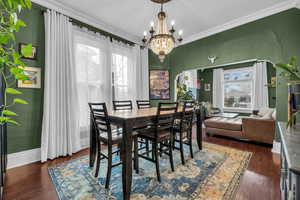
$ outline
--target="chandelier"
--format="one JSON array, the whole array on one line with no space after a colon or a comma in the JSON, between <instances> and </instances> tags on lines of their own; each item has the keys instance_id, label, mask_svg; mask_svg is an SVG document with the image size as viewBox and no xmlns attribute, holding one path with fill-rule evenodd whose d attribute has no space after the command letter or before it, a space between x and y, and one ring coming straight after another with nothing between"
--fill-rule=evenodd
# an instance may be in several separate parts
<instances>
[{"instance_id":1,"label":"chandelier","mask_svg":"<svg viewBox=\"0 0 300 200\"><path fill-rule=\"evenodd\" d=\"M159 13L158 14L157 23L151 22L150 26L151 26L149 33L150 33L150 37L151 38L147 39L147 33L145 30L143 41L144 45L149 47L155 54L157 54L161 62L163 62L165 58L165 56L171 52L174 48L175 47L177 42L178 42L179 43L183 40L182 37L182 31L181 29L178 33L178 38L176 42L176 40L174 35L176 31L175 31L174 27L175 23L174 21L171 21L171 29L168 29L167 20L167 16L165 12L163 10L163 4L172 0L150 0L154 2L161 4L161 9Z\"/></svg>"}]
</instances>

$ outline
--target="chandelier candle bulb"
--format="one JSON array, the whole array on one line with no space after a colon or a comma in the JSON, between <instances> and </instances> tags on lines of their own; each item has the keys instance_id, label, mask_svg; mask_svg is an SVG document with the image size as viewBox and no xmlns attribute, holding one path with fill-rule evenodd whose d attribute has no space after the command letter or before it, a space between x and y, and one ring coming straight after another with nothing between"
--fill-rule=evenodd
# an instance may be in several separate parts
<instances>
[{"instance_id":1,"label":"chandelier candle bulb","mask_svg":"<svg viewBox=\"0 0 300 200\"><path fill-rule=\"evenodd\" d=\"M171 22L171 23L172 28L175 24L175 21L173 19Z\"/></svg>"},{"instance_id":2,"label":"chandelier candle bulb","mask_svg":"<svg viewBox=\"0 0 300 200\"><path fill-rule=\"evenodd\" d=\"M154 22L152 20L150 23L150 27L153 28L154 28Z\"/></svg>"}]
</instances>

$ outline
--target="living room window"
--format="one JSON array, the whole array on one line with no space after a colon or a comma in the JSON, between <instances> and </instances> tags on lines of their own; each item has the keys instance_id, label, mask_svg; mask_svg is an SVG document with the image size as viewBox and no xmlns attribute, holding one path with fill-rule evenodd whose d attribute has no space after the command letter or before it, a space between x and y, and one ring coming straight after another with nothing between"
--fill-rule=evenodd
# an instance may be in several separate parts
<instances>
[{"instance_id":1,"label":"living room window","mask_svg":"<svg viewBox=\"0 0 300 200\"><path fill-rule=\"evenodd\" d=\"M127 97L129 90L129 84L128 78L129 80L128 73L128 57L126 56L114 53L112 55L113 77L114 89L113 94L114 92L114 98L124 100L129 97Z\"/></svg>"},{"instance_id":2,"label":"living room window","mask_svg":"<svg viewBox=\"0 0 300 200\"><path fill-rule=\"evenodd\" d=\"M249 67L245 68L241 68L229 70L224 70L223 81L223 89L224 93L223 102L223 108L226 110L251 110L253 107L253 103L254 97L253 99L254 91L254 68L252 67Z\"/></svg>"}]
</instances>

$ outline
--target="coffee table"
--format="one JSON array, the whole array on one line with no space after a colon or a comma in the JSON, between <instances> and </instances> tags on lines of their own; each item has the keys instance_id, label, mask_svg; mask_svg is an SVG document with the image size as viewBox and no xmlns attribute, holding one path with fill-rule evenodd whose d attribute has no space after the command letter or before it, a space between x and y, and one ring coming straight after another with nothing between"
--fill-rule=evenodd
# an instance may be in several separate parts
<instances>
[{"instance_id":1,"label":"coffee table","mask_svg":"<svg viewBox=\"0 0 300 200\"><path fill-rule=\"evenodd\" d=\"M231 118L235 118L239 116L239 114L237 113L229 113L226 112L222 113L218 113L209 115L208 118L214 117L218 117Z\"/></svg>"}]
</instances>

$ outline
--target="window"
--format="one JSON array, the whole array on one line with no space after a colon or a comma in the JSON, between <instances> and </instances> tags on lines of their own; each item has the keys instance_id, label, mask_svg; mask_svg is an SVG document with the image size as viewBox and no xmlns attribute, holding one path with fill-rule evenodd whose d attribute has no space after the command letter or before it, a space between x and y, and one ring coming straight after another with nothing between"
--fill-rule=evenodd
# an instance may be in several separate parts
<instances>
[{"instance_id":1,"label":"window","mask_svg":"<svg viewBox=\"0 0 300 200\"><path fill-rule=\"evenodd\" d=\"M114 98L119 100L123 100L128 99L129 87L128 68L128 57L126 56L114 53L113 52L112 57L113 74L114 92Z\"/></svg>"},{"instance_id":2,"label":"window","mask_svg":"<svg viewBox=\"0 0 300 200\"><path fill-rule=\"evenodd\" d=\"M254 78L253 76L254 72L253 67L248 67L250 68L242 68L231 70L225 70L224 73L224 78L223 82L224 90L224 96L223 105L224 109L230 109L235 110L233 109L244 110L251 110L253 107L253 98Z\"/></svg>"},{"instance_id":3,"label":"window","mask_svg":"<svg viewBox=\"0 0 300 200\"><path fill-rule=\"evenodd\" d=\"M128 57L126 56L114 53L112 55L112 63L113 69L112 67L113 73L114 99L121 100L126 100L128 99L129 87L128 68Z\"/></svg>"},{"instance_id":4,"label":"window","mask_svg":"<svg viewBox=\"0 0 300 200\"><path fill-rule=\"evenodd\" d=\"M78 99L80 118L79 122L82 135L87 134L89 129L90 123L89 119L90 115L88 103L93 102L107 102L108 109L111 101L111 92L110 75L111 73L110 68L107 64L107 55L105 43L101 40L96 40L88 35L83 35L83 33L75 32L74 41L74 50L76 77L77 84L76 86L78 94Z\"/></svg>"}]
</instances>

